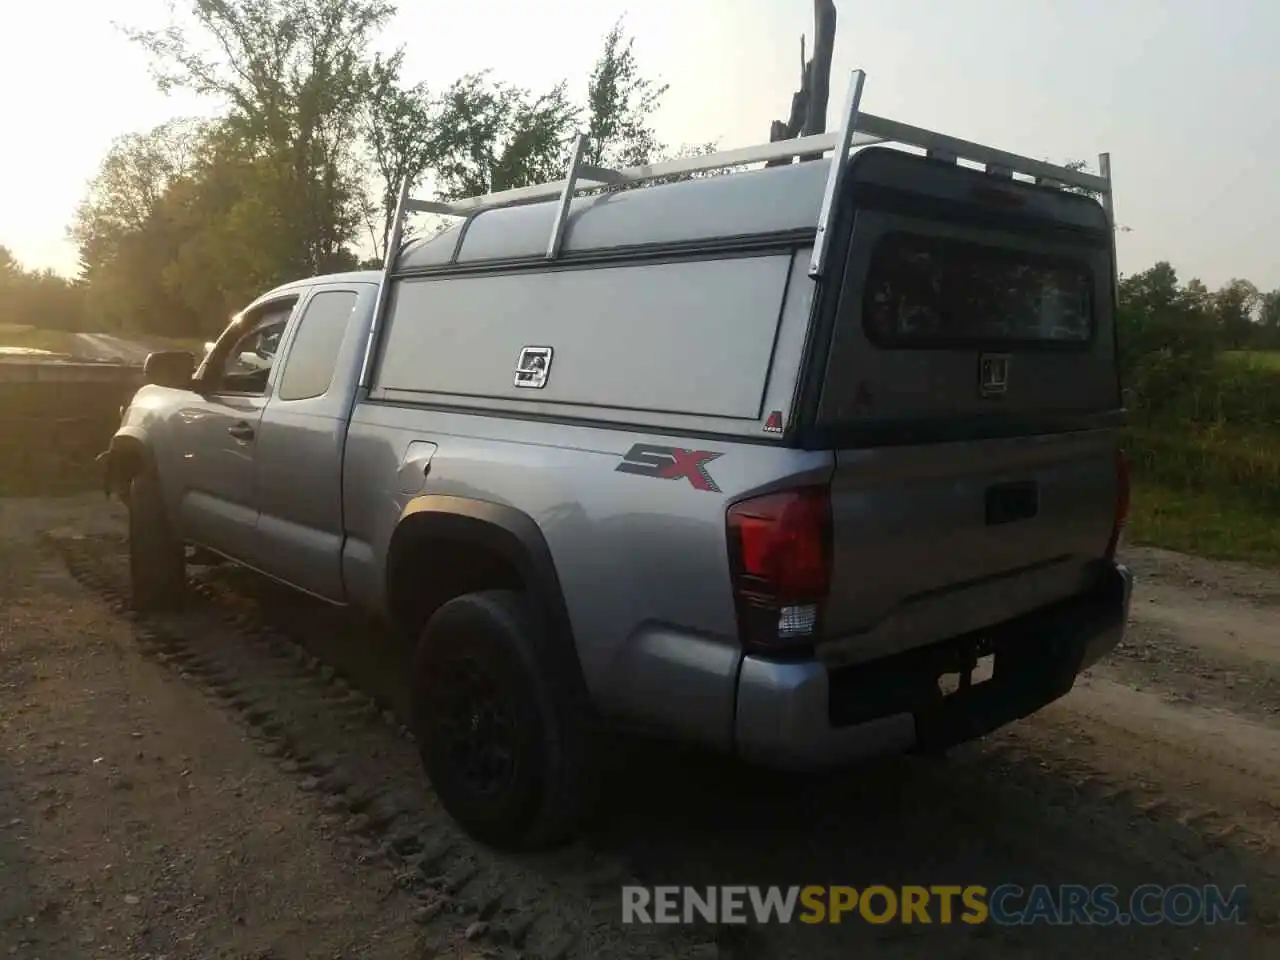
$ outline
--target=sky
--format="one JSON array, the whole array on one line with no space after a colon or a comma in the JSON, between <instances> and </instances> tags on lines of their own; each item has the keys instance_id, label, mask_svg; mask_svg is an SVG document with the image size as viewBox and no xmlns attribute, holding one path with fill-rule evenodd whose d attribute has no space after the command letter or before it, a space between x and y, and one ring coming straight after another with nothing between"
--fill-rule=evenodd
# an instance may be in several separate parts
<instances>
[{"instance_id":1,"label":"sky","mask_svg":"<svg viewBox=\"0 0 1280 960\"><path fill-rule=\"evenodd\" d=\"M1112 157L1121 270L1127 274L1168 259L1183 278L1198 277L1212 287L1243 276L1265 290L1280 287L1280 177L1272 171L1280 151L1280 108L1269 106L1280 87L1280 62L1274 40L1280 30L1280 2L1266 0L836 0L838 15L830 116L834 126L850 70L867 70L864 110L1041 159L1095 161L1102 150ZM771 120L785 117L798 80L800 35L812 36L812 4L806 0L476 0L400 0L400 11L383 35L382 46L405 45L406 77L440 90L463 73L492 68L495 78L540 91L565 78L579 97L608 28L623 14L643 71L671 84L654 124L661 138L674 145L717 140L724 149L766 141ZM217 108L188 95L157 93L144 55L116 26L155 27L168 22L167 0L64 0L58 3L0 0L6 29L0 33L0 117L7 142L0 152L0 240L26 266L75 273L77 260L65 229L114 137Z\"/></svg>"}]
</instances>

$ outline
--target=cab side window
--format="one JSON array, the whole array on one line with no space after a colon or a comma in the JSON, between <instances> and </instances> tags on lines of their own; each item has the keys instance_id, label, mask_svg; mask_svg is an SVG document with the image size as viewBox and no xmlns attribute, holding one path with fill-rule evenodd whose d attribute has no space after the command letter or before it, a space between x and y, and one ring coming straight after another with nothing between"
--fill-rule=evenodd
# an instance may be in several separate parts
<instances>
[{"instance_id":1,"label":"cab side window","mask_svg":"<svg viewBox=\"0 0 1280 960\"><path fill-rule=\"evenodd\" d=\"M250 395L261 395L265 393L269 376L276 362L280 341L292 308L285 308L264 314L230 347L214 370L211 378L217 392Z\"/></svg>"},{"instance_id":2,"label":"cab side window","mask_svg":"<svg viewBox=\"0 0 1280 960\"><path fill-rule=\"evenodd\" d=\"M299 400L319 397L327 392L333 379L338 354L358 299L356 292L345 291L323 291L315 294L307 304L286 359L276 396L281 400Z\"/></svg>"}]
</instances>

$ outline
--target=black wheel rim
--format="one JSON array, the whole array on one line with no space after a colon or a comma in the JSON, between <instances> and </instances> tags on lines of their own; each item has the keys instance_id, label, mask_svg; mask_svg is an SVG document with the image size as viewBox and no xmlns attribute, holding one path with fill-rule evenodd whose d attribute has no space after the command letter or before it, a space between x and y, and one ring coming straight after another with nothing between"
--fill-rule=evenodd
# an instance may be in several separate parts
<instances>
[{"instance_id":1,"label":"black wheel rim","mask_svg":"<svg viewBox=\"0 0 1280 960\"><path fill-rule=\"evenodd\" d=\"M515 726L493 679L474 660L462 660L452 664L440 679L439 726L443 747L453 767L473 791L485 796L499 795L511 785L517 772Z\"/></svg>"}]
</instances>

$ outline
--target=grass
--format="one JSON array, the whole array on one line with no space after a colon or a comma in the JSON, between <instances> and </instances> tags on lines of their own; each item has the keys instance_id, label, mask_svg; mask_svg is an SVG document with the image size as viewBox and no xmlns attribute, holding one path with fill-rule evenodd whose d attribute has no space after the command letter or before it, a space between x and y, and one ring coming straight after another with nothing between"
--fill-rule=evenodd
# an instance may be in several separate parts
<instances>
[{"instance_id":1,"label":"grass","mask_svg":"<svg viewBox=\"0 0 1280 960\"><path fill-rule=\"evenodd\" d=\"M1157 546L1214 559L1243 561L1280 568L1280 515L1247 502L1205 492L1186 490L1156 483L1139 481L1135 485L1126 538L1132 544Z\"/></svg>"},{"instance_id":2,"label":"grass","mask_svg":"<svg viewBox=\"0 0 1280 960\"><path fill-rule=\"evenodd\" d=\"M1255 356L1247 362L1260 378L1234 402L1244 413L1223 422L1199 422L1167 416L1132 426L1127 444L1136 485L1127 537L1130 541L1218 559L1242 560L1280 568L1280 421L1274 421L1269 404L1275 402L1261 386L1280 386L1280 366L1264 372ZM1230 383L1235 377L1221 378Z\"/></svg>"},{"instance_id":3,"label":"grass","mask_svg":"<svg viewBox=\"0 0 1280 960\"><path fill-rule=\"evenodd\" d=\"M1242 351L1227 351L1222 354L1222 358L1225 363L1240 364L1251 366L1256 366L1271 370L1280 371L1280 351L1240 350Z\"/></svg>"},{"instance_id":4,"label":"grass","mask_svg":"<svg viewBox=\"0 0 1280 960\"><path fill-rule=\"evenodd\" d=\"M1136 476L1171 490L1195 491L1242 503L1247 503L1265 515L1280 515L1280 429L1268 427L1209 426L1167 422L1160 424L1137 425L1130 431L1129 452Z\"/></svg>"},{"instance_id":5,"label":"grass","mask_svg":"<svg viewBox=\"0 0 1280 960\"><path fill-rule=\"evenodd\" d=\"M69 351L73 335L65 331L43 329L27 325L0 323L0 347L16 347L48 351L54 353L65 353Z\"/></svg>"}]
</instances>

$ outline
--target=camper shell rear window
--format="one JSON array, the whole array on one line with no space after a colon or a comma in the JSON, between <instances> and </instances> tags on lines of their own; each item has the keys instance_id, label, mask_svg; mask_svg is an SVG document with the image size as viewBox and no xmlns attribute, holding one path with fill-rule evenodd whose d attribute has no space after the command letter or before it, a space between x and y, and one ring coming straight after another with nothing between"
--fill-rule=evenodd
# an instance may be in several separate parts
<instances>
[{"instance_id":1,"label":"camper shell rear window","mask_svg":"<svg viewBox=\"0 0 1280 960\"><path fill-rule=\"evenodd\" d=\"M966 348L995 347L1082 348L1091 343L1094 335L1094 276L1087 262L950 238L896 231L883 234L872 252L865 281L863 307L865 330L870 341L881 348Z\"/></svg>"}]
</instances>

